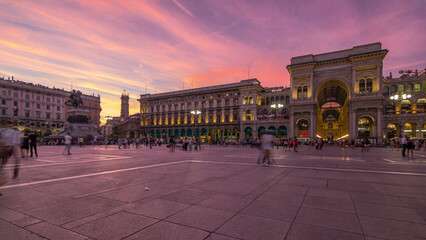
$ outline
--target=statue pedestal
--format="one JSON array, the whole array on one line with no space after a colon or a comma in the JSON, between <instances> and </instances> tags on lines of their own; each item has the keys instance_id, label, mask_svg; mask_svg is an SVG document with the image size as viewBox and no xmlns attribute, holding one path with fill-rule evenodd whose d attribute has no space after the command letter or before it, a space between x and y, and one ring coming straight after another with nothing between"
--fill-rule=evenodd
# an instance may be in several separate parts
<instances>
[{"instance_id":1,"label":"statue pedestal","mask_svg":"<svg viewBox=\"0 0 426 240\"><path fill-rule=\"evenodd\" d=\"M90 111L83 109L69 109L68 112L68 117L67 121L62 129L58 132L52 135L52 137L61 137L66 135L69 133L74 138L82 138L87 139L96 137L100 136L96 130L97 128L95 124L88 124L88 116L90 115Z\"/></svg>"}]
</instances>

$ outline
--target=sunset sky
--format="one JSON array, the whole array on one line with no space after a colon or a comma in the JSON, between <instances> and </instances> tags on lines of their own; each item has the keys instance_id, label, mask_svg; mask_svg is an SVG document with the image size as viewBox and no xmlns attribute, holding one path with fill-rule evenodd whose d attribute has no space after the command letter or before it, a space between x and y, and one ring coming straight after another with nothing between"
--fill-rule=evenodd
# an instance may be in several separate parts
<instances>
[{"instance_id":1,"label":"sunset sky","mask_svg":"<svg viewBox=\"0 0 426 240\"><path fill-rule=\"evenodd\" d=\"M426 65L426 0L379 1L371 0L336 1L234 0L129 0L111 1L103 0L56 1L0 0L0 76L13 76L17 79L70 90L71 85L87 94L100 94L102 102L102 116L118 116L120 111L120 96L124 89L131 95L131 113L139 112L136 98L143 93L156 93L233 82L248 78L248 66L250 66L250 76L259 79L263 86L289 86L289 75L285 67L293 56L334 51L374 42L382 42L382 47L390 50L384 61L384 75L392 71L396 77L397 71L403 69L424 69Z\"/></svg>"}]
</instances>

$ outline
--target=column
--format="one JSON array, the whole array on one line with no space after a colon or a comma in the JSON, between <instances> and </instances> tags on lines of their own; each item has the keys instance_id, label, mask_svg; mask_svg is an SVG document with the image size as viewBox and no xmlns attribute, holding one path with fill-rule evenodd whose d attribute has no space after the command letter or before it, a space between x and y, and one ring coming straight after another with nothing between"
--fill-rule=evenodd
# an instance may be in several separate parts
<instances>
[{"instance_id":1,"label":"column","mask_svg":"<svg viewBox=\"0 0 426 240\"><path fill-rule=\"evenodd\" d=\"M382 116L383 112L381 107L378 108L377 119L377 143L380 144L382 143L383 139L383 133L382 120Z\"/></svg>"},{"instance_id":2,"label":"column","mask_svg":"<svg viewBox=\"0 0 426 240\"><path fill-rule=\"evenodd\" d=\"M295 128L294 124L295 124L294 114L292 111L290 114L290 124L289 129L288 138L294 138L295 136Z\"/></svg>"},{"instance_id":3,"label":"column","mask_svg":"<svg viewBox=\"0 0 426 240\"><path fill-rule=\"evenodd\" d=\"M315 130L314 125L315 125L314 122L315 124L314 116L314 112L310 112L310 121L309 136L311 140L314 140L316 136L316 131L313 130Z\"/></svg>"},{"instance_id":4,"label":"column","mask_svg":"<svg viewBox=\"0 0 426 240\"><path fill-rule=\"evenodd\" d=\"M354 139L356 141L357 136L356 129L357 131L356 115L356 111L352 110L350 112L350 120L349 129L350 135L350 139Z\"/></svg>"}]
</instances>

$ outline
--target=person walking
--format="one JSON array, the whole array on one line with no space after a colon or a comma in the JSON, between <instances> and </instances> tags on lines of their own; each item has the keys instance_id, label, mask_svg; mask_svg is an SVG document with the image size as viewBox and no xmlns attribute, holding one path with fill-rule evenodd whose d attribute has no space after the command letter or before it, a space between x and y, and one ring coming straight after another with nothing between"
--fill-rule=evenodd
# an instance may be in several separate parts
<instances>
[{"instance_id":1,"label":"person walking","mask_svg":"<svg viewBox=\"0 0 426 240\"><path fill-rule=\"evenodd\" d=\"M413 150L415 147L415 145L412 140L408 137L407 140L407 151L408 153L407 154L409 158L410 154L411 152L411 157L413 157Z\"/></svg>"},{"instance_id":2,"label":"person walking","mask_svg":"<svg viewBox=\"0 0 426 240\"><path fill-rule=\"evenodd\" d=\"M29 136L28 135L30 142L30 155L31 153L30 157L33 157L33 151L34 149L35 156L38 157L37 148L37 144L38 136L33 130Z\"/></svg>"},{"instance_id":3,"label":"person walking","mask_svg":"<svg viewBox=\"0 0 426 240\"><path fill-rule=\"evenodd\" d=\"M263 153L262 163L265 167L266 166L272 163L270 158L271 152L273 148L274 140L273 136L267 131L262 137L261 144L261 149ZM267 159L267 163L266 161Z\"/></svg>"},{"instance_id":4,"label":"person walking","mask_svg":"<svg viewBox=\"0 0 426 240\"><path fill-rule=\"evenodd\" d=\"M298 141L297 137L295 137L293 141L293 146L294 144L293 148L294 146L293 150L294 148L294 152L299 152L297 151Z\"/></svg>"},{"instance_id":5,"label":"person walking","mask_svg":"<svg viewBox=\"0 0 426 240\"><path fill-rule=\"evenodd\" d=\"M405 157L406 157L406 152L408 140L407 142L407 136L406 134L402 140L402 156Z\"/></svg>"},{"instance_id":6,"label":"person walking","mask_svg":"<svg viewBox=\"0 0 426 240\"><path fill-rule=\"evenodd\" d=\"M30 144L29 141L30 141L28 135L28 133L25 133L23 139L21 146L21 158L28 158L29 148L30 147L29 144Z\"/></svg>"},{"instance_id":7,"label":"person walking","mask_svg":"<svg viewBox=\"0 0 426 240\"><path fill-rule=\"evenodd\" d=\"M21 143L21 140L22 136L19 132L18 130L12 129L13 125L13 122L9 121L8 120L7 125L8 128L1 131L1 137L0 141L2 146L3 152L3 158L0 167L0 173L4 166L7 162L9 157L13 157L15 161L15 166L12 179L13 179L17 178L19 174L20 162L20 158L18 157L19 151L19 147Z\"/></svg>"},{"instance_id":8,"label":"person walking","mask_svg":"<svg viewBox=\"0 0 426 240\"><path fill-rule=\"evenodd\" d=\"M72 138L69 132L68 132L66 136L65 134L65 145L66 145L64 150L63 151L63 155L65 155L66 150L69 156L70 155L71 155L70 151L72 140Z\"/></svg>"}]
</instances>

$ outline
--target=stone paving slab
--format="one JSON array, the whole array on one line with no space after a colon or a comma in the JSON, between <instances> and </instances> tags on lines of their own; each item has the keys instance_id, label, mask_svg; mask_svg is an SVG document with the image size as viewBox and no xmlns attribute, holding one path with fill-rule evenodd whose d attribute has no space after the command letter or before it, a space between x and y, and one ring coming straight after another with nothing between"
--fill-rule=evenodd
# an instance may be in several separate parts
<instances>
[{"instance_id":1,"label":"stone paving slab","mask_svg":"<svg viewBox=\"0 0 426 240\"><path fill-rule=\"evenodd\" d=\"M202 152L170 152L165 148L116 150L90 147L74 148L71 158L56 155L55 147L40 147L40 158L23 161L20 177L0 188L0 239L204 239L356 239L426 239L426 161L403 161L399 155L386 149L374 149L368 154L362 154L357 150L332 148L317 152L305 146L297 153L272 150L277 164L268 167L256 165L258 150L249 148L219 147L208 147ZM9 165L5 171L10 171L14 168Z\"/></svg>"}]
</instances>

